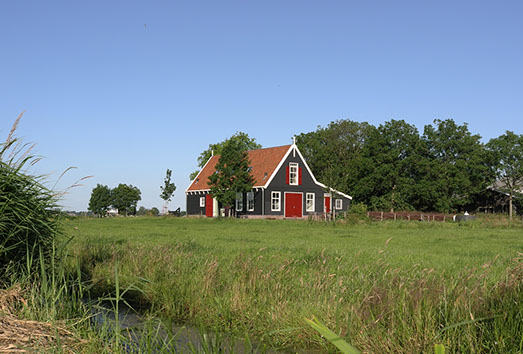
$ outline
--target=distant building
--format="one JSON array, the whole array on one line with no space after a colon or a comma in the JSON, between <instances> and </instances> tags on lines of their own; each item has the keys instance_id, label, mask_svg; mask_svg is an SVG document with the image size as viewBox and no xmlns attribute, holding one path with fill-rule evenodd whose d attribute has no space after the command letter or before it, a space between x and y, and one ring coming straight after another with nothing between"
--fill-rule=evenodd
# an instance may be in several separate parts
<instances>
[{"instance_id":1,"label":"distant building","mask_svg":"<svg viewBox=\"0 0 523 354\"><path fill-rule=\"evenodd\" d=\"M118 213L118 209L111 207L107 209L106 214L109 216L114 216L119 215Z\"/></svg>"}]
</instances>

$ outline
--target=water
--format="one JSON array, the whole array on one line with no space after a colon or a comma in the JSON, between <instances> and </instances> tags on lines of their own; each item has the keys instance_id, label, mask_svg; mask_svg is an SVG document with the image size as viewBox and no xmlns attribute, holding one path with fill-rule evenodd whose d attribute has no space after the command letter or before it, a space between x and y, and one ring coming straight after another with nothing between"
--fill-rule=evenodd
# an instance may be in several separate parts
<instances>
[{"instance_id":1,"label":"water","mask_svg":"<svg viewBox=\"0 0 523 354\"><path fill-rule=\"evenodd\" d=\"M122 302L118 303L118 312L116 313L114 303L105 301L93 303L89 301L92 317L90 321L111 339L115 339L115 332L118 325L121 334L120 341L126 352L173 353L213 353L217 352L226 353L274 353L289 352L287 349L282 351L264 347L246 340L240 340L229 335L221 333L209 333L194 327L166 323L156 318L147 318ZM297 352L292 349L290 352Z\"/></svg>"}]
</instances>

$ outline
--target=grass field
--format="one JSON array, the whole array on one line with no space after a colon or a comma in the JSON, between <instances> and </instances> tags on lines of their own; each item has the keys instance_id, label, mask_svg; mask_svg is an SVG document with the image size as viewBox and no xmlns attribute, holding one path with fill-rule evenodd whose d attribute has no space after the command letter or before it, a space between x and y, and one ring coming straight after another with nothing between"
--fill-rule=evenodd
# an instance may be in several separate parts
<instances>
[{"instance_id":1,"label":"grass field","mask_svg":"<svg viewBox=\"0 0 523 354\"><path fill-rule=\"evenodd\" d=\"M111 292L114 288L114 267L118 267L120 287L133 287L129 300L147 303L154 315L205 326L209 329L257 337L281 346L329 349L324 340L305 324L304 318L316 317L360 350L379 352L412 352L429 351L435 343L443 343L450 351L501 352L517 352L523 350L523 310L522 279L523 228L518 224L496 226L492 223L479 222L466 224L406 222L368 223L353 225L298 221L165 218L72 219L64 224L66 236L75 236L70 245L72 260L82 271L83 276L94 284L94 293Z\"/></svg>"}]
</instances>

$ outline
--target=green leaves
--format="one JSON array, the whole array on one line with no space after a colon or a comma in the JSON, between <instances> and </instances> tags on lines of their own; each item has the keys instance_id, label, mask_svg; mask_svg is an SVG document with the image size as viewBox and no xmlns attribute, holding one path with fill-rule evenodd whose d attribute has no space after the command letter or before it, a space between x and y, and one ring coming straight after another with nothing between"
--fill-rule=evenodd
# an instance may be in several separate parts
<instances>
[{"instance_id":1,"label":"green leaves","mask_svg":"<svg viewBox=\"0 0 523 354\"><path fill-rule=\"evenodd\" d=\"M327 327L314 317L311 320L307 319L304 320L314 329L318 332L324 337L331 343L337 347L342 353L347 354L356 354L360 352L353 347L342 338L338 335L333 332Z\"/></svg>"},{"instance_id":2,"label":"green leaves","mask_svg":"<svg viewBox=\"0 0 523 354\"><path fill-rule=\"evenodd\" d=\"M215 168L216 172L209 177L208 185L210 186L210 193L221 203L226 206L231 207L236 199L238 193L244 193L252 189L255 181L248 171L250 163L245 147L242 142L235 139L228 139L225 143L221 154Z\"/></svg>"},{"instance_id":3,"label":"green leaves","mask_svg":"<svg viewBox=\"0 0 523 354\"><path fill-rule=\"evenodd\" d=\"M95 188L93 188L89 202L88 210L89 210L96 214L103 217L106 213L107 209L111 206L113 201L112 190L108 187L104 185L98 184Z\"/></svg>"},{"instance_id":4,"label":"green leaves","mask_svg":"<svg viewBox=\"0 0 523 354\"><path fill-rule=\"evenodd\" d=\"M520 195L523 188L523 135L517 135L510 131L506 131L506 133L496 138L490 140L487 145L492 170L501 183L497 190L508 194L510 198L509 204L510 216L512 219L512 203L514 197Z\"/></svg>"},{"instance_id":5,"label":"green leaves","mask_svg":"<svg viewBox=\"0 0 523 354\"><path fill-rule=\"evenodd\" d=\"M164 180L164 185L159 187L160 188L162 192L160 196L164 201L164 212L166 211L168 203L170 202L173 194L176 189L176 188L175 184L171 182L172 171L169 169L167 169L166 174L166 176Z\"/></svg>"},{"instance_id":6,"label":"green leaves","mask_svg":"<svg viewBox=\"0 0 523 354\"><path fill-rule=\"evenodd\" d=\"M262 146L256 142L255 138L251 138L245 133L241 132L237 132L229 138L219 143L209 144L209 148L201 153L197 160L199 168L203 168L204 166L211 157L213 153L216 155L222 154L224 148L227 143L232 141L241 151L245 151L254 150L262 148ZM189 175L189 179L192 180L196 177L199 171L195 171Z\"/></svg>"},{"instance_id":7,"label":"green leaves","mask_svg":"<svg viewBox=\"0 0 523 354\"><path fill-rule=\"evenodd\" d=\"M141 200L141 192L138 188L131 185L121 184L112 190L112 194L113 200L112 205L118 209L119 213L128 214L135 213L138 201Z\"/></svg>"},{"instance_id":8,"label":"green leaves","mask_svg":"<svg viewBox=\"0 0 523 354\"><path fill-rule=\"evenodd\" d=\"M433 124L425 126L422 136L416 127L401 120L390 120L376 127L369 124L343 120L335 121L324 127L319 127L316 131L299 135L297 143L307 162L318 180L353 196L355 200L363 202L375 210L434 210L446 212L471 209L476 199L492 181L488 166L488 156L479 136L470 133L466 124L458 125L451 119L435 120Z\"/></svg>"}]
</instances>

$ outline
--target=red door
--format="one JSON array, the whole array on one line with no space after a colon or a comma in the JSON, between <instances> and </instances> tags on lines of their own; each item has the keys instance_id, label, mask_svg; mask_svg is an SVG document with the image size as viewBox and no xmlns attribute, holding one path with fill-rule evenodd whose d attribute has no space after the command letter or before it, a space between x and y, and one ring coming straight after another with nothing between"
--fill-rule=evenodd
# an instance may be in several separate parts
<instances>
[{"instance_id":1,"label":"red door","mask_svg":"<svg viewBox=\"0 0 523 354\"><path fill-rule=\"evenodd\" d=\"M206 195L205 204L206 216L209 217L213 217L213 199L211 195L209 194Z\"/></svg>"},{"instance_id":2,"label":"red door","mask_svg":"<svg viewBox=\"0 0 523 354\"><path fill-rule=\"evenodd\" d=\"M324 199L324 208L325 212L330 213L331 209L331 197L327 196L325 196Z\"/></svg>"},{"instance_id":3,"label":"red door","mask_svg":"<svg viewBox=\"0 0 523 354\"><path fill-rule=\"evenodd\" d=\"M302 217L302 194L300 193L285 193L285 217Z\"/></svg>"}]
</instances>

